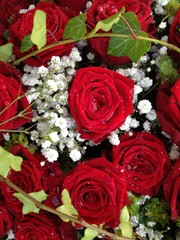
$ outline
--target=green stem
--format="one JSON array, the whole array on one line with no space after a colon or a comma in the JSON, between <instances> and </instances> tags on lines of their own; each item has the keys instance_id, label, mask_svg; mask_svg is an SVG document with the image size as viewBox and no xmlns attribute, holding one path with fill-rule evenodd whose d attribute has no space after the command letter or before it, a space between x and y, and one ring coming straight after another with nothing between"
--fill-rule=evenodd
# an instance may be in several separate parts
<instances>
[{"instance_id":1,"label":"green stem","mask_svg":"<svg viewBox=\"0 0 180 240\"><path fill-rule=\"evenodd\" d=\"M99 228L86 222L83 219L82 221L77 219L77 218L60 212L38 201L29 195L21 189L8 179L7 179L0 175L0 181L4 182L6 184L17 192L21 194L29 200L33 202L36 206L38 208L47 211L56 215L60 217L60 218L62 217L67 219L73 222L81 225L87 228L89 228L99 233L107 236L115 240L130 240L130 238L121 237L115 234L109 232L105 230Z\"/></svg>"},{"instance_id":2,"label":"green stem","mask_svg":"<svg viewBox=\"0 0 180 240\"><path fill-rule=\"evenodd\" d=\"M20 62L25 60L42 52L59 45L62 45L75 42L75 40L71 39L67 39L69 40L65 40L57 42L53 44L48 45L39 50L37 50L18 59L13 62L14 65L19 64ZM153 38L140 36L136 36L136 40L143 40L155 43L160 44L169 48L179 53L180 53L180 48L177 47L172 44L166 42ZM84 36L81 40L86 40L90 38L108 37L125 38L130 39L134 39L134 36L130 35L121 34L107 33L97 33L92 36L91 34L88 38L88 35Z\"/></svg>"}]
</instances>

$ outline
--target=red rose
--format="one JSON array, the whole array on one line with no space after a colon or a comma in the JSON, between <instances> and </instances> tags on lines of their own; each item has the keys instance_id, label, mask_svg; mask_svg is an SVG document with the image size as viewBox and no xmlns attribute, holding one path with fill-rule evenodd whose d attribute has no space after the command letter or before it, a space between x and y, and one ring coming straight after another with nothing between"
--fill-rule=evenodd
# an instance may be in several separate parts
<instances>
[{"instance_id":1,"label":"red rose","mask_svg":"<svg viewBox=\"0 0 180 240\"><path fill-rule=\"evenodd\" d=\"M2 137L2 130L16 129L23 125L23 124L31 122L32 116L32 111L29 104L27 98L23 95L25 94L22 88L23 88L21 83L20 81L20 77L21 75L19 71L14 68L10 65L2 62L0 60L0 86L1 84L0 93L0 116L1 114L0 121L0 134ZM22 113L21 115L19 114Z\"/></svg>"},{"instance_id":2,"label":"red rose","mask_svg":"<svg viewBox=\"0 0 180 240\"><path fill-rule=\"evenodd\" d=\"M67 189L71 197L72 203L77 211L78 211L79 217L91 224L95 224L99 225L103 223L108 226L115 227L119 225L119 218L121 209L125 206L129 204L123 170L120 166L114 166L108 161L103 157L97 158L84 163L79 163L79 165L69 172L64 181L63 185L63 189Z\"/></svg>"},{"instance_id":3,"label":"red rose","mask_svg":"<svg viewBox=\"0 0 180 240\"><path fill-rule=\"evenodd\" d=\"M112 160L115 165L118 164L122 165L125 171L125 176L127 184L127 189L135 193L143 195L148 195L153 196L158 194L159 190L161 184L163 179L167 174L171 165L170 161L166 152L164 146L160 140L156 137L150 133L146 132L141 132L139 133L133 133L132 136L127 133L127 134L121 137L121 143L117 146L113 146L112 156Z\"/></svg>"},{"instance_id":4,"label":"red rose","mask_svg":"<svg viewBox=\"0 0 180 240\"><path fill-rule=\"evenodd\" d=\"M180 217L180 197L179 199L180 193L180 160L179 158L173 166L170 172L166 178L165 179L163 184L164 196L166 201L170 203L171 212L171 216L172 220L176 221L179 215Z\"/></svg>"},{"instance_id":5,"label":"red rose","mask_svg":"<svg viewBox=\"0 0 180 240\"><path fill-rule=\"evenodd\" d=\"M21 53L20 48L21 43L25 36L32 33L34 15L36 10L40 9L46 13L47 40L46 45L54 43L58 41L62 40L63 31L65 26L69 19L65 14L55 3L51 2L40 2L34 9L30 10L24 14L21 15L16 22L11 25L9 31L10 40L14 45L14 52L19 58L37 49L34 45L27 53ZM50 60L52 56L57 56L68 55L74 45L74 43L63 45L59 45L47 50L40 53L33 57L29 58L23 61L30 65L36 66L40 66L46 63Z\"/></svg>"},{"instance_id":6,"label":"red rose","mask_svg":"<svg viewBox=\"0 0 180 240\"><path fill-rule=\"evenodd\" d=\"M51 219L55 216L52 216L52 215L39 213L40 214L37 214L25 215L21 220L17 222L14 228L15 238L16 240L20 240L24 239L26 240L30 239L39 240L61 240L61 238L59 234L57 232L57 228L56 224L60 222L58 220L56 223Z\"/></svg>"},{"instance_id":7,"label":"red rose","mask_svg":"<svg viewBox=\"0 0 180 240\"><path fill-rule=\"evenodd\" d=\"M166 82L162 85L160 87L157 94L156 102L156 106L157 110L156 109L158 119L162 129L169 135L170 135L172 142L180 146L180 90L179 92L180 86L180 79L179 79L174 83L172 87L169 82Z\"/></svg>"},{"instance_id":8,"label":"red rose","mask_svg":"<svg viewBox=\"0 0 180 240\"><path fill-rule=\"evenodd\" d=\"M131 11L135 13L141 25L141 29L144 31L148 31L148 28L152 28L151 24L152 24L153 19L152 15L152 11L150 7L150 5L152 1L148 1L132 0L131 1L127 0L94 0L93 4L87 12L87 23L91 28L95 27L98 21L106 19L120 11L123 6L125 7L126 12ZM93 38L89 40L89 41L92 48L97 54L103 62L113 64L126 64L131 60L127 57L117 57L107 54L108 45L109 41L109 38Z\"/></svg>"},{"instance_id":9,"label":"red rose","mask_svg":"<svg viewBox=\"0 0 180 240\"><path fill-rule=\"evenodd\" d=\"M80 0L76 1L72 0L56 0L54 1L67 15L67 16L71 18L76 16L80 14L80 12L84 12L86 8L86 2L87 4L88 0Z\"/></svg>"},{"instance_id":10,"label":"red rose","mask_svg":"<svg viewBox=\"0 0 180 240\"><path fill-rule=\"evenodd\" d=\"M133 81L121 75L116 72L100 67L90 67L77 70L76 75L72 83L69 93L69 104L70 110L77 124L79 133L80 133L82 138L95 141L93 142L100 142L106 138L108 134L121 126L124 122L127 116L133 112L132 97L132 93L134 84Z\"/></svg>"},{"instance_id":11,"label":"red rose","mask_svg":"<svg viewBox=\"0 0 180 240\"><path fill-rule=\"evenodd\" d=\"M169 35L168 42L178 47L180 47L180 34L179 30L180 22L180 10L179 10L176 15L172 23L169 31ZM179 66L180 64L180 54L177 52L170 50L169 49L169 53L174 60Z\"/></svg>"},{"instance_id":12,"label":"red rose","mask_svg":"<svg viewBox=\"0 0 180 240\"><path fill-rule=\"evenodd\" d=\"M20 188L27 193L40 191L43 187L41 182L42 180L43 172L39 163L39 162L26 148L19 144L17 144L11 149L11 153L15 155L20 156L23 158L23 162L21 167L21 171L17 171L11 170L7 178ZM17 198L13 196L14 190L4 183L1 183L2 194L4 195L4 199L8 204L10 209L11 209L16 213L21 213L22 211L22 204Z\"/></svg>"},{"instance_id":13,"label":"red rose","mask_svg":"<svg viewBox=\"0 0 180 240\"><path fill-rule=\"evenodd\" d=\"M4 202L0 202L0 238L1 238L7 234L11 228L12 226L12 214L9 212L8 207Z\"/></svg>"}]
</instances>

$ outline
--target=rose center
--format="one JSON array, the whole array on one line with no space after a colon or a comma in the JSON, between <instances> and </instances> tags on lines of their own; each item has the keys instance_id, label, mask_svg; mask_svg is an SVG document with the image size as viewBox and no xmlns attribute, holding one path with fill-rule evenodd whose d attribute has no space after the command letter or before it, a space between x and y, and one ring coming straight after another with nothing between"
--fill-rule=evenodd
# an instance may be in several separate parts
<instances>
[{"instance_id":1,"label":"rose center","mask_svg":"<svg viewBox=\"0 0 180 240\"><path fill-rule=\"evenodd\" d=\"M90 204L92 204L98 201L99 199L97 195L94 191L89 191L85 193L84 196L84 201Z\"/></svg>"}]
</instances>

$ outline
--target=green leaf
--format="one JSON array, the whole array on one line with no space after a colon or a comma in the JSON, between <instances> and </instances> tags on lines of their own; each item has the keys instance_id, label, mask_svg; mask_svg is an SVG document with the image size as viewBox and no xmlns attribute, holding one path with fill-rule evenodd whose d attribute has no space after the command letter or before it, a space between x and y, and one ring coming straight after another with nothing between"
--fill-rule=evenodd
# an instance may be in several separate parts
<instances>
[{"instance_id":1,"label":"green leaf","mask_svg":"<svg viewBox=\"0 0 180 240\"><path fill-rule=\"evenodd\" d=\"M132 227L130 222L129 213L127 206L126 206L121 210L120 219L120 227L122 234L123 237L132 238L133 234L132 233Z\"/></svg>"},{"instance_id":2,"label":"green leaf","mask_svg":"<svg viewBox=\"0 0 180 240\"><path fill-rule=\"evenodd\" d=\"M63 35L63 39L74 39L76 41L80 40L86 33L86 23L85 25L86 18L86 14L84 13L70 19L66 25L64 31Z\"/></svg>"},{"instance_id":3,"label":"green leaf","mask_svg":"<svg viewBox=\"0 0 180 240\"><path fill-rule=\"evenodd\" d=\"M20 50L22 53L26 52L31 49L32 46L34 45L32 41L31 40L31 35L29 34L27 35L23 38L23 39L21 43Z\"/></svg>"},{"instance_id":4,"label":"green leaf","mask_svg":"<svg viewBox=\"0 0 180 240\"><path fill-rule=\"evenodd\" d=\"M64 189L62 192L62 202L64 204L55 209L58 211L62 213L64 213L70 216L78 217L76 216L78 216L78 212L77 211L74 207L71 202L71 199L68 191L66 190L68 189ZM64 222L68 222L69 220L69 219L62 217L61 218Z\"/></svg>"},{"instance_id":5,"label":"green leaf","mask_svg":"<svg viewBox=\"0 0 180 240\"><path fill-rule=\"evenodd\" d=\"M180 227L180 218L179 216L176 222L176 225L179 229Z\"/></svg>"},{"instance_id":6,"label":"green leaf","mask_svg":"<svg viewBox=\"0 0 180 240\"><path fill-rule=\"evenodd\" d=\"M173 83L180 77L180 74L179 74L177 69L176 69L172 60L169 56L166 55L162 57L159 62L160 64L159 71L160 69L160 74L162 82L162 83L168 80L170 80L172 84Z\"/></svg>"},{"instance_id":7,"label":"green leaf","mask_svg":"<svg viewBox=\"0 0 180 240\"><path fill-rule=\"evenodd\" d=\"M5 150L0 146L0 175L6 178L7 178L8 174L11 168L12 169L15 171L19 171L21 170L21 166L23 159L21 157L17 156L16 156Z\"/></svg>"},{"instance_id":8,"label":"green leaf","mask_svg":"<svg viewBox=\"0 0 180 240\"><path fill-rule=\"evenodd\" d=\"M168 4L165 6L165 9L167 13L167 15L171 16L175 16L178 11L180 8L180 0L169 0Z\"/></svg>"},{"instance_id":9,"label":"green leaf","mask_svg":"<svg viewBox=\"0 0 180 240\"><path fill-rule=\"evenodd\" d=\"M22 212L23 214L27 214L31 212L38 213L39 213L40 209L36 207L36 205L30 200L24 196L20 193L14 193L13 196L14 196L20 200L23 204ZM48 195L43 191L45 190L40 190L42 191L36 192L28 193L28 195L40 202L44 201L44 199L45 201Z\"/></svg>"},{"instance_id":10,"label":"green leaf","mask_svg":"<svg viewBox=\"0 0 180 240\"><path fill-rule=\"evenodd\" d=\"M86 228L84 232L84 236L80 239L83 240L92 240L96 237L98 236L98 232L89 228Z\"/></svg>"},{"instance_id":11,"label":"green leaf","mask_svg":"<svg viewBox=\"0 0 180 240\"><path fill-rule=\"evenodd\" d=\"M46 37L46 13L44 11L40 10L36 10L35 14L34 15L33 27L31 35L31 38L30 36L32 43L34 43L36 45L39 50L45 45L47 40Z\"/></svg>"},{"instance_id":12,"label":"green leaf","mask_svg":"<svg viewBox=\"0 0 180 240\"><path fill-rule=\"evenodd\" d=\"M111 37L109 43L108 50L108 54L110 54L114 56L126 56L130 57L132 61L137 62L142 55L148 51L149 51L151 44L150 42L144 40L140 40L133 38L115 37ZM131 12L126 12L128 13L123 14L123 19L124 17L125 21L121 18L117 24L113 25L112 30L113 33L117 34L128 35L132 36L132 30L135 36L140 36L147 37L147 34L143 32L140 32L140 24L137 19L135 14Z\"/></svg>"},{"instance_id":13,"label":"green leaf","mask_svg":"<svg viewBox=\"0 0 180 240\"><path fill-rule=\"evenodd\" d=\"M89 37L93 35L100 30L104 30L102 31L106 32L110 31L113 25L117 23L118 23L118 22L120 19L121 14L125 12L125 8L123 7L119 12L115 14L104 20L99 21L95 27L87 36Z\"/></svg>"},{"instance_id":14,"label":"green leaf","mask_svg":"<svg viewBox=\"0 0 180 240\"><path fill-rule=\"evenodd\" d=\"M9 62L8 61L13 54L13 44L11 43L7 43L7 44L0 46L0 60L5 62Z\"/></svg>"}]
</instances>

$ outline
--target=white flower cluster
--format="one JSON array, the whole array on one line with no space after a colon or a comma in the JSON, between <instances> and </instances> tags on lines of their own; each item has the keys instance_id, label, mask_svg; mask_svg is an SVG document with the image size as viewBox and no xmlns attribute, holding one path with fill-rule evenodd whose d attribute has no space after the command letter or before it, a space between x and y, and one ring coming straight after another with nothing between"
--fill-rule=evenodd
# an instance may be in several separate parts
<instances>
[{"instance_id":1,"label":"white flower cluster","mask_svg":"<svg viewBox=\"0 0 180 240\"><path fill-rule=\"evenodd\" d=\"M166 14L165 8L164 7L168 4L169 0L154 0L155 4L154 10L157 15L162 15Z\"/></svg>"},{"instance_id":2,"label":"white flower cluster","mask_svg":"<svg viewBox=\"0 0 180 240\"><path fill-rule=\"evenodd\" d=\"M61 58L56 56L52 57L48 67L42 66L38 68L27 66L24 69L25 73L22 79L23 83L29 87L27 94L27 97L32 106L34 113L33 121L36 127L31 132L31 140L35 141L37 145L42 147L41 153L51 162L56 161L58 158L61 151L67 151L70 157L73 161L77 161L81 158L81 154L85 153L86 146L82 148L79 142L79 137L76 132L76 125L68 110L68 86L76 72L75 67L77 62L82 60L80 54L77 48L73 48L69 56L70 57L65 56Z\"/></svg>"}]
</instances>

